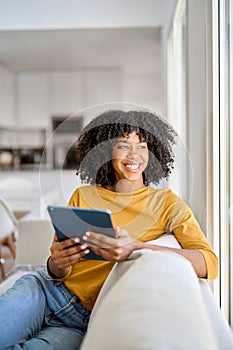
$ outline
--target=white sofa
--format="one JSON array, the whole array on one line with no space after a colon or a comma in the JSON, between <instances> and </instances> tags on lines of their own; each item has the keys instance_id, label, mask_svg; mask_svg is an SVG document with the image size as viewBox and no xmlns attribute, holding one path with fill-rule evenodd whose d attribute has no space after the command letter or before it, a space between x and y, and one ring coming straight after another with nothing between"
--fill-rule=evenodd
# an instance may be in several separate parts
<instances>
[{"instance_id":1,"label":"white sofa","mask_svg":"<svg viewBox=\"0 0 233 350\"><path fill-rule=\"evenodd\" d=\"M80 350L202 350L228 350L233 349L233 336L228 324L224 319L205 280L197 278L190 263L175 253L160 251L143 250L134 252L127 261L115 264L100 293L91 316L87 334ZM22 224L19 234L19 240L17 264L6 279L0 284L0 295L6 291L14 282L18 278L29 271L37 268L44 262L49 253L49 247L54 233L51 224L45 221L33 221ZM153 243L175 247L179 246L173 235L164 235ZM29 256L24 254L30 246Z\"/></svg>"},{"instance_id":2,"label":"white sofa","mask_svg":"<svg viewBox=\"0 0 233 350\"><path fill-rule=\"evenodd\" d=\"M215 301L206 281L202 279L198 279L190 263L184 258L173 252L144 250L133 253L126 262L116 264L105 283L98 298L90 320L87 334L80 350L176 350L200 350L233 349L233 335L228 324L224 319ZM178 243L172 235L165 235L152 243L178 247Z\"/></svg>"}]
</instances>

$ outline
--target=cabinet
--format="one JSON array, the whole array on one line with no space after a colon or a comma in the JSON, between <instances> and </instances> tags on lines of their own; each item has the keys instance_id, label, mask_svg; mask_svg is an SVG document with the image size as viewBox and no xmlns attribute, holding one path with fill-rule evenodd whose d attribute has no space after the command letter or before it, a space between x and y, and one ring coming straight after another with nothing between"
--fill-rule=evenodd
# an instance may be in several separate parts
<instances>
[{"instance_id":1,"label":"cabinet","mask_svg":"<svg viewBox=\"0 0 233 350\"><path fill-rule=\"evenodd\" d=\"M5 128L0 128L0 147L3 148L39 148L44 147L46 140L46 134L45 129L31 129L33 128L27 129Z\"/></svg>"},{"instance_id":2,"label":"cabinet","mask_svg":"<svg viewBox=\"0 0 233 350\"><path fill-rule=\"evenodd\" d=\"M7 69L1 65L1 61L0 64L0 125L8 126L12 126L14 125L15 107L15 79L14 74Z\"/></svg>"},{"instance_id":3,"label":"cabinet","mask_svg":"<svg viewBox=\"0 0 233 350\"><path fill-rule=\"evenodd\" d=\"M49 118L48 101L49 95L48 78L47 73L40 73L23 73L17 75L16 84L16 90L17 94L16 103L17 112L16 117L18 122L21 127L29 126L33 128L47 128L49 124ZM26 139L28 137L25 135Z\"/></svg>"}]
</instances>

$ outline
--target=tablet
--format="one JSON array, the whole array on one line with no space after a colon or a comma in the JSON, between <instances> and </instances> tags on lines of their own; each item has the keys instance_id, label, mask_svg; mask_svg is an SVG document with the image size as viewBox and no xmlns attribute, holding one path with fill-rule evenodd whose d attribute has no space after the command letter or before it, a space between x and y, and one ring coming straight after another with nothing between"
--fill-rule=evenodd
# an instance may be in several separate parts
<instances>
[{"instance_id":1,"label":"tablet","mask_svg":"<svg viewBox=\"0 0 233 350\"><path fill-rule=\"evenodd\" d=\"M59 241L62 241L69 238L76 237L80 237L80 243L84 243L82 237L87 231L91 231L99 233L105 234L111 237L115 237L111 218L111 214L109 210L100 210L83 208L63 206L54 206L50 205L47 208L53 225ZM96 254L90 250L90 253L86 254L83 258L98 260L106 260L101 256Z\"/></svg>"}]
</instances>

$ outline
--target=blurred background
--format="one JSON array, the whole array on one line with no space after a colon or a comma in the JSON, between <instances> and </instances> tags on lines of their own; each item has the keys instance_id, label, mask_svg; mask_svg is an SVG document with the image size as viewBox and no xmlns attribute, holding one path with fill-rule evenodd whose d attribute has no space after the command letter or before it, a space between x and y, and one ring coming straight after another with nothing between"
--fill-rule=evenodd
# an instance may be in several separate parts
<instances>
[{"instance_id":1,"label":"blurred background","mask_svg":"<svg viewBox=\"0 0 233 350\"><path fill-rule=\"evenodd\" d=\"M28 0L0 0L0 195L8 201L14 211L19 214L29 213L40 218L47 217L46 204L65 204L79 183L75 173L75 141L81 129L91 117L91 113L100 109L94 105L124 102L129 105L139 105L153 110L165 117L177 130L180 143L176 151L176 170L168 185L190 205L213 247L221 260L221 273L213 288L216 298L221 305L224 314L232 323L233 259L232 225L233 213L233 145L232 136L233 110L232 75L233 12L231 0L50 0L42 1Z\"/></svg>"}]
</instances>

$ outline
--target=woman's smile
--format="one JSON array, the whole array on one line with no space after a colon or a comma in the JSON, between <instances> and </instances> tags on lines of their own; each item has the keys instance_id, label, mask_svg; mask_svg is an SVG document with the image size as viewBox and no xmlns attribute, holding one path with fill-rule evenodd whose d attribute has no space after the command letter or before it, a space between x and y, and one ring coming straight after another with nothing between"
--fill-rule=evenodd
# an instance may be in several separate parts
<instances>
[{"instance_id":1,"label":"woman's smile","mask_svg":"<svg viewBox=\"0 0 233 350\"><path fill-rule=\"evenodd\" d=\"M136 171L140 170L142 165L141 163L135 163L131 162L131 163L126 162L125 164L123 161L123 165L128 169L131 171L135 172Z\"/></svg>"}]
</instances>

